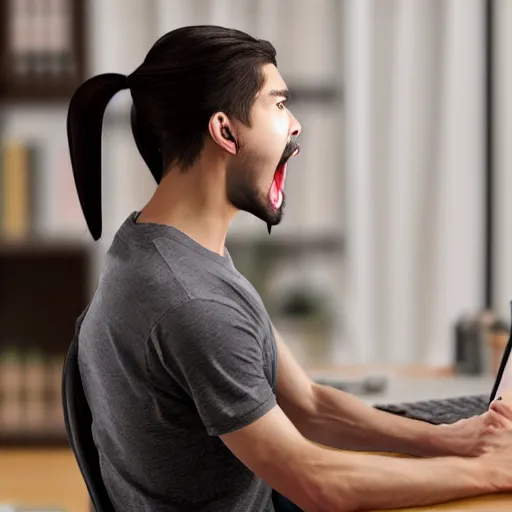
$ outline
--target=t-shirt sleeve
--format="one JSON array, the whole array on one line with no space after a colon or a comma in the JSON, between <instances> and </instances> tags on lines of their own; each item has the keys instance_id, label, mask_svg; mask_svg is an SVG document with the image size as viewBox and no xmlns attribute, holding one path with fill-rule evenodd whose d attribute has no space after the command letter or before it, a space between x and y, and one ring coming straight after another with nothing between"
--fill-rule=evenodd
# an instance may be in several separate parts
<instances>
[{"instance_id":1,"label":"t-shirt sleeve","mask_svg":"<svg viewBox=\"0 0 512 512\"><path fill-rule=\"evenodd\" d=\"M233 307L215 301L192 299L167 314L152 331L149 342L166 373L178 383L192 399L209 435L218 436L237 430L259 419L276 405L276 398L265 374L261 342L258 338L259 334L256 326Z\"/></svg>"}]
</instances>

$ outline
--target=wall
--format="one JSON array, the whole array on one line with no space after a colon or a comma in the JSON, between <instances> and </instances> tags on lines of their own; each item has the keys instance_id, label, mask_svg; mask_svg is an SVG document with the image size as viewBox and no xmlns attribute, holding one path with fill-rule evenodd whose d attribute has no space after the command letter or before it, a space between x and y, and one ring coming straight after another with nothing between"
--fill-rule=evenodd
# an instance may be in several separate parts
<instances>
[{"instance_id":1,"label":"wall","mask_svg":"<svg viewBox=\"0 0 512 512\"><path fill-rule=\"evenodd\" d=\"M503 318L510 322L510 302L512 298L512 187L512 146L510 140L512 130L512 2L505 0L495 0L495 62L494 66L495 104L494 117L495 143L494 147L495 173L494 192L495 242L493 268L494 278L494 301L498 310Z\"/></svg>"}]
</instances>

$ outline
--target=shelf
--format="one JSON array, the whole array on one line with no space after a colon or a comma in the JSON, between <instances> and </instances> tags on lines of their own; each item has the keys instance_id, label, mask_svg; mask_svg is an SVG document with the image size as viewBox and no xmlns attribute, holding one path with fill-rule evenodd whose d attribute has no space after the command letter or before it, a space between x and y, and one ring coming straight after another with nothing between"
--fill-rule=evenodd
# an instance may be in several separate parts
<instances>
[{"instance_id":1,"label":"shelf","mask_svg":"<svg viewBox=\"0 0 512 512\"><path fill-rule=\"evenodd\" d=\"M74 79L57 82L53 80L39 80L33 77L31 83L24 81L0 81L0 101L11 106L14 101L20 104L32 104L38 102L68 102L80 84L80 80Z\"/></svg>"},{"instance_id":2,"label":"shelf","mask_svg":"<svg viewBox=\"0 0 512 512\"><path fill-rule=\"evenodd\" d=\"M32 448L36 447L47 448L52 448L69 447L69 442L65 430L60 430L55 432L41 433L42 432L35 433L26 432L9 433L0 431L0 449L13 448L28 447Z\"/></svg>"},{"instance_id":3,"label":"shelf","mask_svg":"<svg viewBox=\"0 0 512 512\"><path fill-rule=\"evenodd\" d=\"M85 73L86 51L85 36L86 0L71 0L53 5L53 10L57 6L61 10L53 12L30 11L24 3L19 2L15 3L5 0L0 3L0 102L8 103L13 100L27 102L67 101L84 79ZM55 77L50 70L48 63L58 60L61 64L61 76ZM33 71L38 66L38 72L20 73L18 65ZM44 33L44 38L37 42L33 40L34 31L40 36ZM46 73L39 71L49 69Z\"/></svg>"},{"instance_id":4,"label":"shelf","mask_svg":"<svg viewBox=\"0 0 512 512\"><path fill-rule=\"evenodd\" d=\"M89 253L91 248L84 242L77 240L55 239L56 240L47 239L43 240L33 239L16 241L12 240L0 239L0 256L7 255L25 256L38 255L45 256L53 254L58 255L66 254Z\"/></svg>"}]
</instances>

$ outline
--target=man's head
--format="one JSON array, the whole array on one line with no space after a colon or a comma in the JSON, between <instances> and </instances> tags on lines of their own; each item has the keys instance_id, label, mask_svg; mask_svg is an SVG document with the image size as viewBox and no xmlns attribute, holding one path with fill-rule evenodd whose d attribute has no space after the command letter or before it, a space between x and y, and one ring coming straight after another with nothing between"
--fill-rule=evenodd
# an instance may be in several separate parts
<instances>
[{"instance_id":1,"label":"man's head","mask_svg":"<svg viewBox=\"0 0 512 512\"><path fill-rule=\"evenodd\" d=\"M84 203L84 183L80 184L80 176L101 164L97 148L85 148L84 138L97 138L91 131L97 130L101 140L101 121L106 104L117 90L129 87L133 99L132 127L137 147L158 183L167 173L191 172L206 158L222 163L226 200L238 209L250 212L271 226L280 221L284 204L283 188L287 159L298 150L297 138L301 127L285 106L288 94L285 84L277 69L275 50L271 44L239 31L213 26L194 26L177 29L160 38L151 49L142 64L128 77L113 74L94 77L80 87L71 103L68 118L68 137L77 187L86 218L88 208L90 218L98 217ZM101 216L88 223L92 233L91 225L99 222L101 232ZM89 104L94 94L97 105ZM84 157L92 161L85 167ZM77 137L82 129L89 132Z\"/></svg>"},{"instance_id":2,"label":"man's head","mask_svg":"<svg viewBox=\"0 0 512 512\"><path fill-rule=\"evenodd\" d=\"M226 192L228 201L238 209L249 212L266 222L269 227L278 224L281 220L285 204L284 187L288 159L299 152L299 146L297 140L301 127L285 105L289 95L287 88L276 67L272 63L262 67L264 82L253 101L250 113L250 122L246 124L235 118L230 119L220 112L213 114L209 124L209 135L216 144L230 156L226 161Z\"/></svg>"}]
</instances>

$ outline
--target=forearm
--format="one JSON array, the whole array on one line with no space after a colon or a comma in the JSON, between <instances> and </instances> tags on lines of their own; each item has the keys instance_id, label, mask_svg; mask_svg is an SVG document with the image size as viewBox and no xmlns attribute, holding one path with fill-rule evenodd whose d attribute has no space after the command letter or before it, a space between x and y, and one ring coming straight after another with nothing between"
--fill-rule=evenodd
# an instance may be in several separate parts
<instances>
[{"instance_id":1,"label":"forearm","mask_svg":"<svg viewBox=\"0 0 512 512\"><path fill-rule=\"evenodd\" d=\"M495 492L478 458L462 458L452 457L428 459L411 459L332 451L320 448L308 463L308 469L314 477L318 507L318 511L342 510L347 511L384 510L404 507L427 506L456 499Z\"/></svg>"},{"instance_id":2,"label":"forearm","mask_svg":"<svg viewBox=\"0 0 512 512\"><path fill-rule=\"evenodd\" d=\"M457 440L448 438L450 433L442 428L422 422L400 417L380 411L369 406L353 395L329 387L314 385L315 403L314 413L307 418L300 428L304 436L314 442L341 449L393 452L419 456L435 456L456 454Z\"/></svg>"}]
</instances>

